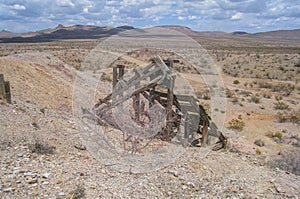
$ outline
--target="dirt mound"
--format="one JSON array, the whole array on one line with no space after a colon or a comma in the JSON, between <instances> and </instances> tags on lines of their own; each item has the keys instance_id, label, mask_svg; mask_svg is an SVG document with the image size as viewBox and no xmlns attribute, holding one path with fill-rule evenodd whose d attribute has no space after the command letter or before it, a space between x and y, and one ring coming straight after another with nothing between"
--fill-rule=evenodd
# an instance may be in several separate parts
<instances>
[{"instance_id":1,"label":"dirt mound","mask_svg":"<svg viewBox=\"0 0 300 199\"><path fill-rule=\"evenodd\" d=\"M5 75L5 77L11 84L12 100L17 97L25 101L27 101L48 107L64 110L71 110L72 90L72 86L76 73L75 69L70 67L51 55L44 53L31 53L27 54L18 54L0 58L0 73Z\"/></svg>"}]
</instances>

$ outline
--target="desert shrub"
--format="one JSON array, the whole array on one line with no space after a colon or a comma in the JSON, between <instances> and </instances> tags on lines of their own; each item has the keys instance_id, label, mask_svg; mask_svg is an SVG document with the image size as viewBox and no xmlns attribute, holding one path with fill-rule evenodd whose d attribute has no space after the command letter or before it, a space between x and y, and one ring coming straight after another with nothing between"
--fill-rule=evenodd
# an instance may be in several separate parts
<instances>
[{"instance_id":1,"label":"desert shrub","mask_svg":"<svg viewBox=\"0 0 300 199\"><path fill-rule=\"evenodd\" d=\"M229 124L229 128L232 129L240 131L242 131L245 125L245 122L241 119L233 119L227 124Z\"/></svg>"},{"instance_id":2,"label":"desert shrub","mask_svg":"<svg viewBox=\"0 0 300 199\"><path fill-rule=\"evenodd\" d=\"M234 95L233 91L232 91L228 89L226 89L226 97L228 98L232 98Z\"/></svg>"},{"instance_id":3,"label":"desert shrub","mask_svg":"<svg viewBox=\"0 0 300 199\"><path fill-rule=\"evenodd\" d=\"M240 83L239 80L235 80L234 79L233 84L239 84Z\"/></svg>"},{"instance_id":4,"label":"desert shrub","mask_svg":"<svg viewBox=\"0 0 300 199\"><path fill-rule=\"evenodd\" d=\"M282 112L278 112L276 116L279 123L280 122L285 122L300 123L300 110L297 111L293 110L292 112L288 112L286 111Z\"/></svg>"},{"instance_id":5,"label":"desert shrub","mask_svg":"<svg viewBox=\"0 0 300 199\"><path fill-rule=\"evenodd\" d=\"M258 82L258 87L260 88L264 88L271 89L272 88L272 84L265 82Z\"/></svg>"},{"instance_id":6,"label":"desert shrub","mask_svg":"<svg viewBox=\"0 0 300 199\"><path fill-rule=\"evenodd\" d=\"M270 99L272 96L270 94L264 93L263 96L265 98Z\"/></svg>"},{"instance_id":7,"label":"desert shrub","mask_svg":"<svg viewBox=\"0 0 300 199\"><path fill-rule=\"evenodd\" d=\"M43 154L53 154L55 150L55 147L50 145L46 142L40 139L35 139L33 144L30 144L29 149L30 149L32 153Z\"/></svg>"},{"instance_id":8,"label":"desert shrub","mask_svg":"<svg viewBox=\"0 0 300 199\"><path fill-rule=\"evenodd\" d=\"M275 99L278 101L282 100L284 98L281 96L275 96Z\"/></svg>"},{"instance_id":9,"label":"desert shrub","mask_svg":"<svg viewBox=\"0 0 300 199\"><path fill-rule=\"evenodd\" d=\"M275 92L280 92L287 96L291 94L290 93L294 90L295 90L295 85L293 85L289 83L288 84L284 83L281 83L277 84L278 85L272 87L272 91Z\"/></svg>"},{"instance_id":10,"label":"desert shrub","mask_svg":"<svg viewBox=\"0 0 300 199\"><path fill-rule=\"evenodd\" d=\"M257 104L260 103L260 98L258 96L254 95L253 94L249 100L249 102L253 102Z\"/></svg>"},{"instance_id":11,"label":"desert shrub","mask_svg":"<svg viewBox=\"0 0 300 199\"><path fill-rule=\"evenodd\" d=\"M300 175L300 166L299 168L300 162L300 150L298 149L294 149L289 151L281 153L280 154L279 156L270 161L270 165L275 168L279 168L285 171L287 171L293 173L297 175Z\"/></svg>"},{"instance_id":12,"label":"desert shrub","mask_svg":"<svg viewBox=\"0 0 300 199\"><path fill-rule=\"evenodd\" d=\"M81 199L85 197L85 187L84 189L83 185L77 185L75 190L70 193L69 196L70 194L70 199Z\"/></svg>"},{"instance_id":13,"label":"desert shrub","mask_svg":"<svg viewBox=\"0 0 300 199\"><path fill-rule=\"evenodd\" d=\"M289 105L281 101L277 101L279 102L275 102L274 105L274 109L279 110L288 110L289 109Z\"/></svg>"},{"instance_id":14,"label":"desert shrub","mask_svg":"<svg viewBox=\"0 0 300 199\"><path fill-rule=\"evenodd\" d=\"M211 98L209 94L204 94L203 97L204 100L210 100Z\"/></svg>"},{"instance_id":15,"label":"desert shrub","mask_svg":"<svg viewBox=\"0 0 300 199\"><path fill-rule=\"evenodd\" d=\"M281 143L282 141L283 134L280 132L279 131L275 132L270 131L266 133L266 136L271 138L277 143Z\"/></svg>"},{"instance_id":16,"label":"desert shrub","mask_svg":"<svg viewBox=\"0 0 300 199\"><path fill-rule=\"evenodd\" d=\"M258 146L262 146L261 147L265 145L264 141L263 141L260 139L256 140L255 140L254 144Z\"/></svg>"},{"instance_id":17,"label":"desert shrub","mask_svg":"<svg viewBox=\"0 0 300 199\"><path fill-rule=\"evenodd\" d=\"M261 151L258 147L255 151L255 152L257 155L261 155L262 153L262 149Z\"/></svg>"},{"instance_id":18,"label":"desert shrub","mask_svg":"<svg viewBox=\"0 0 300 199\"><path fill-rule=\"evenodd\" d=\"M107 81L112 82L113 79L112 74L103 73L103 74L100 78L101 81Z\"/></svg>"},{"instance_id":19,"label":"desert shrub","mask_svg":"<svg viewBox=\"0 0 300 199\"><path fill-rule=\"evenodd\" d=\"M232 99L232 103L235 103L233 104L238 103L239 99L238 101L238 97L233 97Z\"/></svg>"}]
</instances>

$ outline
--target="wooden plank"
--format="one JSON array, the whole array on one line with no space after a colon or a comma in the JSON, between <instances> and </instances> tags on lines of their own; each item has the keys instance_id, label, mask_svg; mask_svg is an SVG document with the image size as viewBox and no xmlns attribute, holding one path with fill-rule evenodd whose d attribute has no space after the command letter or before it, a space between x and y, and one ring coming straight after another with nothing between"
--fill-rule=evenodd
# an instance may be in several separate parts
<instances>
[{"instance_id":1,"label":"wooden plank","mask_svg":"<svg viewBox=\"0 0 300 199\"><path fill-rule=\"evenodd\" d=\"M5 99L6 95L5 97L5 90L4 79L4 75L2 74L0 74L0 99Z\"/></svg>"},{"instance_id":2,"label":"wooden plank","mask_svg":"<svg viewBox=\"0 0 300 199\"><path fill-rule=\"evenodd\" d=\"M0 99L4 100L5 99L6 99L5 85L4 83L0 83Z\"/></svg>"},{"instance_id":3,"label":"wooden plank","mask_svg":"<svg viewBox=\"0 0 300 199\"><path fill-rule=\"evenodd\" d=\"M4 75L2 74L0 74L0 83L4 83Z\"/></svg>"},{"instance_id":4,"label":"wooden plank","mask_svg":"<svg viewBox=\"0 0 300 199\"><path fill-rule=\"evenodd\" d=\"M113 68L113 87L114 89L116 85L118 80L118 73L117 68L115 65Z\"/></svg>"},{"instance_id":5,"label":"wooden plank","mask_svg":"<svg viewBox=\"0 0 300 199\"><path fill-rule=\"evenodd\" d=\"M118 65L119 73L119 79L120 79L124 76L125 70L125 66L123 65Z\"/></svg>"},{"instance_id":6,"label":"wooden plank","mask_svg":"<svg viewBox=\"0 0 300 199\"><path fill-rule=\"evenodd\" d=\"M7 103L11 104L12 103L11 100L11 95L10 86L10 82L9 81L5 81L4 86L5 87L5 91L6 99Z\"/></svg>"},{"instance_id":7,"label":"wooden plank","mask_svg":"<svg viewBox=\"0 0 300 199\"><path fill-rule=\"evenodd\" d=\"M208 130L208 125L206 125L203 127L202 138L202 146L205 147L207 142Z\"/></svg>"}]
</instances>

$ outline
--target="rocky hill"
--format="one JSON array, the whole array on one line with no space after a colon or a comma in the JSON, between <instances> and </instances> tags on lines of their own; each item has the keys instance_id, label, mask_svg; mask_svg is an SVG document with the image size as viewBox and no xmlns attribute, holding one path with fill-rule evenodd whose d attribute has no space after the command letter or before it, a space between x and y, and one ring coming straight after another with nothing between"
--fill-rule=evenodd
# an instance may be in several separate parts
<instances>
[{"instance_id":1,"label":"rocky hill","mask_svg":"<svg viewBox=\"0 0 300 199\"><path fill-rule=\"evenodd\" d=\"M34 32L23 33L21 34L14 33L4 30L0 31L0 42L44 42L57 40L70 39L96 39L108 37L119 33L128 30L137 29L131 26L121 26L117 27L103 26L104 27L85 25L64 26L60 24L57 27L53 28L46 29ZM192 37L219 38L224 38L239 39L240 37L247 38L267 39L282 40L298 40L300 37L300 29L292 30L282 30L266 32L256 33L251 34L246 32L238 31L232 33L228 33L220 31L203 31L201 32L195 31L188 27L175 25L167 25L163 26L159 26L157 27L171 29L182 33Z\"/></svg>"}]
</instances>

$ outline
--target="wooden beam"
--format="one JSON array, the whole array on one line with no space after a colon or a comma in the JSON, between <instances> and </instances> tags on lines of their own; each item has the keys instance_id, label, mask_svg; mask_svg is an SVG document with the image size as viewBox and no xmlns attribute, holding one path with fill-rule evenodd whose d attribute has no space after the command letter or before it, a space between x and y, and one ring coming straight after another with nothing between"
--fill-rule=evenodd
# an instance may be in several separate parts
<instances>
[{"instance_id":1,"label":"wooden beam","mask_svg":"<svg viewBox=\"0 0 300 199\"><path fill-rule=\"evenodd\" d=\"M205 147L207 142L208 130L208 125L204 125L203 127L202 138L202 146Z\"/></svg>"},{"instance_id":2,"label":"wooden beam","mask_svg":"<svg viewBox=\"0 0 300 199\"><path fill-rule=\"evenodd\" d=\"M10 83L9 81L5 81L4 85L5 89L5 94L7 103L11 104L12 103L11 98Z\"/></svg>"},{"instance_id":3,"label":"wooden beam","mask_svg":"<svg viewBox=\"0 0 300 199\"><path fill-rule=\"evenodd\" d=\"M118 73L117 68L115 65L113 68L113 87L114 89L118 81Z\"/></svg>"}]
</instances>

